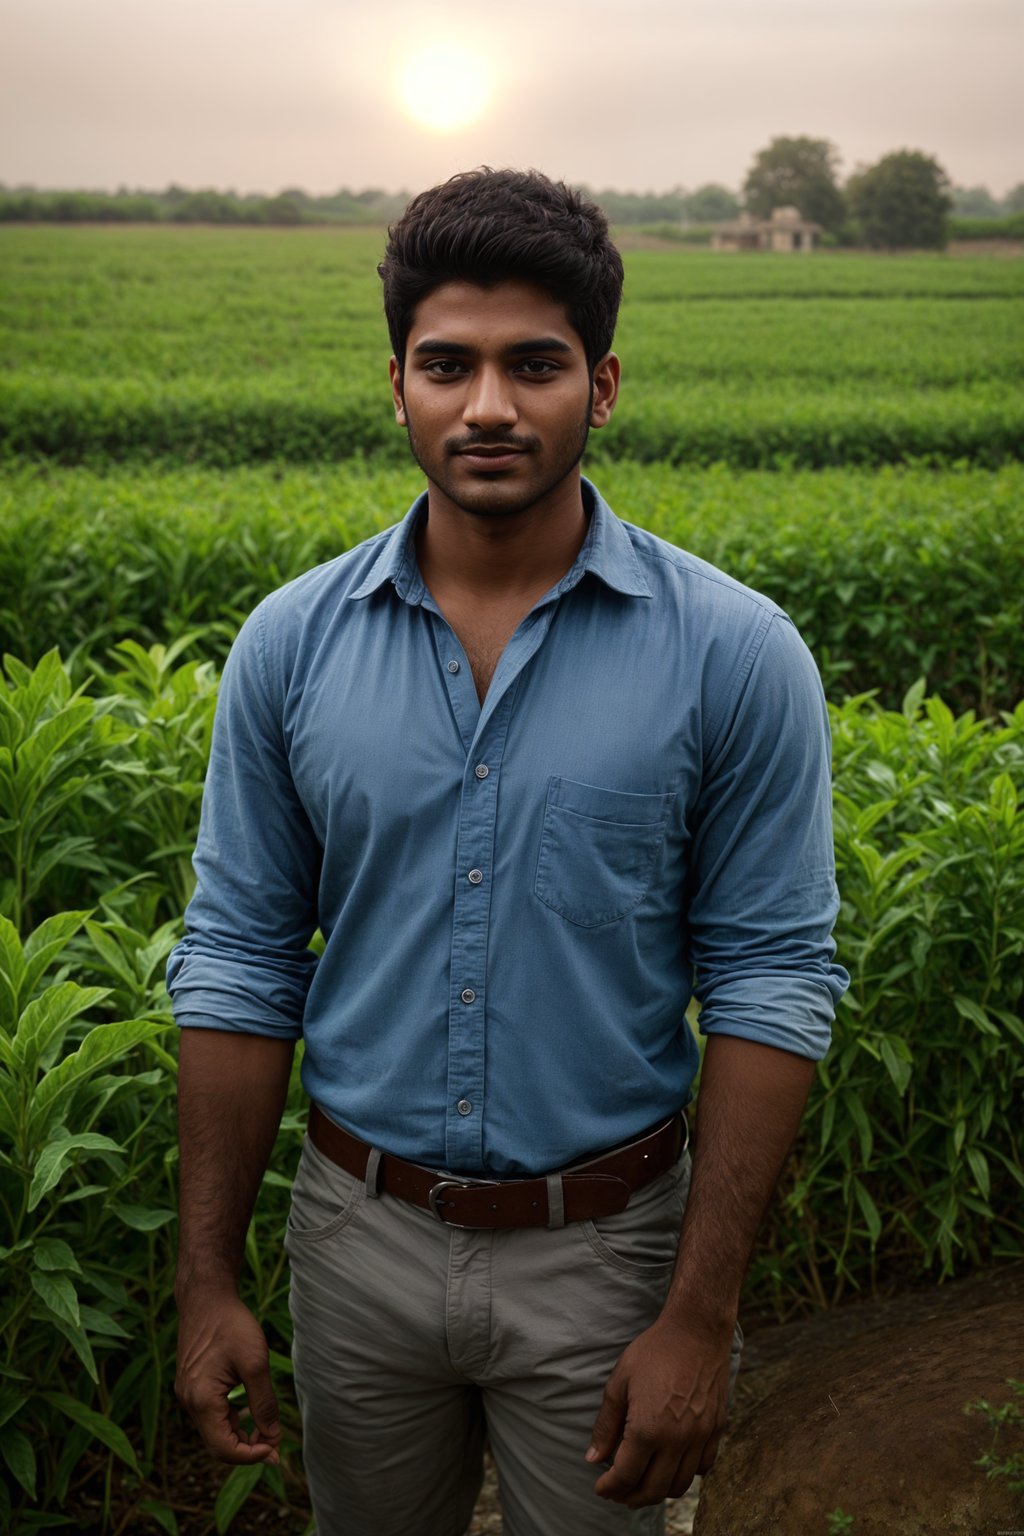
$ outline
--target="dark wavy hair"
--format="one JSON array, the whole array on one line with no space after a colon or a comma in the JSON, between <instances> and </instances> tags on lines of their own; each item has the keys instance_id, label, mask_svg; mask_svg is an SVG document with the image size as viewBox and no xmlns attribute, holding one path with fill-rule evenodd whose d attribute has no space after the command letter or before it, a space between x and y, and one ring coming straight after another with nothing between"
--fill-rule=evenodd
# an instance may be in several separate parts
<instances>
[{"instance_id":1,"label":"dark wavy hair","mask_svg":"<svg viewBox=\"0 0 1024 1536\"><path fill-rule=\"evenodd\" d=\"M622 291L623 269L621 258L610 238L607 219L599 207L578 192L534 170L492 169L486 166L460 174L416 196L389 230L387 247L378 271L383 283L385 313L394 354L401 368L417 303L448 281L465 281L487 287L506 280L531 281L565 306L570 322L580 336L591 371L611 346Z\"/></svg>"}]
</instances>

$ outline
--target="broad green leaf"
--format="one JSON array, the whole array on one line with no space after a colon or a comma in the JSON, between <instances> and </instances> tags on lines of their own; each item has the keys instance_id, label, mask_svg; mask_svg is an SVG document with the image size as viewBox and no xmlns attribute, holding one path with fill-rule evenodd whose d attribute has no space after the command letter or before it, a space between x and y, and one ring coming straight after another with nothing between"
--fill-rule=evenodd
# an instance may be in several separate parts
<instances>
[{"instance_id":1,"label":"broad green leaf","mask_svg":"<svg viewBox=\"0 0 1024 1536\"><path fill-rule=\"evenodd\" d=\"M12 1387L3 1387L0 1391L0 1426L5 1425L20 1409L29 1400L27 1395Z\"/></svg>"},{"instance_id":2,"label":"broad green leaf","mask_svg":"<svg viewBox=\"0 0 1024 1536\"><path fill-rule=\"evenodd\" d=\"M912 1075L912 1065L897 1054L890 1040L883 1038L880 1042L880 1054L898 1092L902 1096L906 1091Z\"/></svg>"},{"instance_id":3,"label":"broad green leaf","mask_svg":"<svg viewBox=\"0 0 1024 1536\"><path fill-rule=\"evenodd\" d=\"M983 1199L988 1200L991 1190L991 1182L988 1162L984 1153L977 1147L967 1147L965 1155Z\"/></svg>"},{"instance_id":4,"label":"broad green leaf","mask_svg":"<svg viewBox=\"0 0 1024 1536\"><path fill-rule=\"evenodd\" d=\"M843 1104L855 1126L859 1139L862 1161L866 1164L870 1158L873 1142L873 1133L863 1103L855 1090L845 1090L842 1096Z\"/></svg>"},{"instance_id":5,"label":"broad green leaf","mask_svg":"<svg viewBox=\"0 0 1024 1536\"><path fill-rule=\"evenodd\" d=\"M127 1338L132 1337L118 1322L107 1313L91 1305L80 1303L80 1315L83 1328L92 1334L115 1338Z\"/></svg>"},{"instance_id":6,"label":"broad green leaf","mask_svg":"<svg viewBox=\"0 0 1024 1536\"><path fill-rule=\"evenodd\" d=\"M139 1502L139 1509L146 1514L165 1531L171 1536L179 1536L179 1528L175 1513L171 1507L165 1503L149 1499L145 1499Z\"/></svg>"},{"instance_id":7,"label":"broad green leaf","mask_svg":"<svg viewBox=\"0 0 1024 1536\"><path fill-rule=\"evenodd\" d=\"M84 1132L49 1142L41 1151L36 1162L29 1193L28 1210L34 1210L41 1200L59 1181L66 1169L72 1153L79 1151L98 1151L122 1153L124 1148L108 1136L94 1132Z\"/></svg>"},{"instance_id":8,"label":"broad green leaf","mask_svg":"<svg viewBox=\"0 0 1024 1536\"><path fill-rule=\"evenodd\" d=\"M135 1046L163 1032L167 1027L164 1023L141 1019L94 1026L76 1051L65 1057L45 1075L37 1086L32 1105L30 1123L33 1129L49 1124L70 1096L92 1076L115 1060L122 1060Z\"/></svg>"},{"instance_id":9,"label":"broad green leaf","mask_svg":"<svg viewBox=\"0 0 1024 1536\"><path fill-rule=\"evenodd\" d=\"M33 1262L40 1269L48 1271L60 1270L81 1273L81 1269L69 1244L62 1239L44 1236L36 1240L33 1249Z\"/></svg>"},{"instance_id":10,"label":"broad green leaf","mask_svg":"<svg viewBox=\"0 0 1024 1536\"><path fill-rule=\"evenodd\" d=\"M218 1536L222 1536L229 1528L237 1513L261 1478L263 1469L260 1463L236 1466L229 1475L219 1491L214 1508L215 1525Z\"/></svg>"},{"instance_id":11,"label":"broad green leaf","mask_svg":"<svg viewBox=\"0 0 1024 1536\"><path fill-rule=\"evenodd\" d=\"M123 982L134 987L139 979L129 956L103 926L91 920L85 926L90 939L110 971Z\"/></svg>"},{"instance_id":12,"label":"broad green leaf","mask_svg":"<svg viewBox=\"0 0 1024 1536\"><path fill-rule=\"evenodd\" d=\"M26 1435L15 1427L7 1424L0 1431L0 1452L11 1472L30 1497L34 1499L36 1490L36 1457L31 1444Z\"/></svg>"},{"instance_id":13,"label":"broad green leaf","mask_svg":"<svg viewBox=\"0 0 1024 1536\"><path fill-rule=\"evenodd\" d=\"M176 1213L173 1209L147 1207L110 1202L109 1209L115 1214L129 1227L139 1231L152 1231L175 1219Z\"/></svg>"},{"instance_id":14,"label":"broad green leaf","mask_svg":"<svg viewBox=\"0 0 1024 1536\"><path fill-rule=\"evenodd\" d=\"M998 1036L999 1031L980 1005L972 999L961 994L955 994L954 999L954 1005L958 1013L972 1022L986 1034Z\"/></svg>"},{"instance_id":15,"label":"broad green leaf","mask_svg":"<svg viewBox=\"0 0 1024 1536\"><path fill-rule=\"evenodd\" d=\"M34 1075L42 1059L58 1050L71 1023L109 995L109 988L81 987L70 980L50 987L41 995L28 1003L18 1022L14 1039L14 1052L27 1074Z\"/></svg>"},{"instance_id":16,"label":"broad green leaf","mask_svg":"<svg viewBox=\"0 0 1024 1536\"><path fill-rule=\"evenodd\" d=\"M913 722L918 716L925 695L927 683L925 677L919 677L904 695L901 707L902 713L907 720Z\"/></svg>"},{"instance_id":17,"label":"broad green leaf","mask_svg":"<svg viewBox=\"0 0 1024 1536\"><path fill-rule=\"evenodd\" d=\"M25 962L20 938L12 922L4 915L0 913L0 1028L11 1033L20 1011L19 1002L25 970Z\"/></svg>"},{"instance_id":18,"label":"broad green leaf","mask_svg":"<svg viewBox=\"0 0 1024 1536\"><path fill-rule=\"evenodd\" d=\"M77 1293L71 1280L64 1274L51 1275L33 1269L30 1278L32 1286L50 1313L74 1327L80 1326L79 1306Z\"/></svg>"},{"instance_id":19,"label":"broad green leaf","mask_svg":"<svg viewBox=\"0 0 1024 1536\"><path fill-rule=\"evenodd\" d=\"M137 1475L141 1475L133 1448L122 1430L106 1417L66 1394L48 1391L38 1395L90 1433L129 1466Z\"/></svg>"},{"instance_id":20,"label":"broad green leaf","mask_svg":"<svg viewBox=\"0 0 1024 1536\"><path fill-rule=\"evenodd\" d=\"M45 972L65 949L68 943L89 915L88 909L60 912L42 922L25 942L24 955L26 966L20 993L20 1003L22 1007L27 1003Z\"/></svg>"},{"instance_id":21,"label":"broad green leaf","mask_svg":"<svg viewBox=\"0 0 1024 1536\"><path fill-rule=\"evenodd\" d=\"M93 1382L98 1384L98 1372L92 1348L88 1337L82 1327L73 1325L62 1319L53 1317L52 1326L68 1340Z\"/></svg>"},{"instance_id":22,"label":"broad green leaf","mask_svg":"<svg viewBox=\"0 0 1024 1536\"><path fill-rule=\"evenodd\" d=\"M874 1200L861 1181L855 1179L853 1186L854 1193L868 1229L872 1247L876 1245L882 1230L882 1221Z\"/></svg>"}]
</instances>

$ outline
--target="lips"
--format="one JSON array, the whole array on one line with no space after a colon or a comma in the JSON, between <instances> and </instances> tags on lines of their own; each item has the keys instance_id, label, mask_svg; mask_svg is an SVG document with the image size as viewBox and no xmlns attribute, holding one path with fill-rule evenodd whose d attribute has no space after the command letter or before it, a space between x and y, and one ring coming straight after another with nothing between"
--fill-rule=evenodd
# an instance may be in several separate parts
<instances>
[{"instance_id":1,"label":"lips","mask_svg":"<svg viewBox=\"0 0 1024 1536\"><path fill-rule=\"evenodd\" d=\"M525 450L505 445L474 445L457 451L457 455L472 467L492 471L512 467Z\"/></svg>"}]
</instances>

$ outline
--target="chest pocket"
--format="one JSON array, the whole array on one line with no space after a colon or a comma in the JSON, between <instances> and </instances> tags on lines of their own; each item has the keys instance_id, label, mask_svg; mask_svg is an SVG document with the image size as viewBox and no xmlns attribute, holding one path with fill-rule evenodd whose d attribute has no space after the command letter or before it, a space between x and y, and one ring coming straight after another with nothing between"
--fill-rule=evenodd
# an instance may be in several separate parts
<instances>
[{"instance_id":1,"label":"chest pocket","mask_svg":"<svg viewBox=\"0 0 1024 1536\"><path fill-rule=\"evenodd\" d=\"M580 926L593 927L620 920L644 900L663 840L674 794L640 794L614 791L553 776L549 784L534 890L537 897L558 915Z\"/></svg>"}]
</instances>

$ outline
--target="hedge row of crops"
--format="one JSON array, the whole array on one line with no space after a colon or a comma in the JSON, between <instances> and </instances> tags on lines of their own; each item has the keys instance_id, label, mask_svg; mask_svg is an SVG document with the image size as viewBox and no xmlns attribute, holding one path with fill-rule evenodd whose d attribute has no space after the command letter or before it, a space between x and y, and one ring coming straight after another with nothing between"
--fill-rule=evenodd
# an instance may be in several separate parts
<instances>
[{"instance_id":1,"label":"hedge row of crops","mask_svg":"<svg viewBox=\"0 0 1024 1536\"><path fill-rule=\"evenodd\" d=\"M0 307L6 342L0 389L0 444L4 453L72 464L155 460L235 466L253 461L326 462L374 453L404 463L404 439L394 424L384 375L388 347L374 268L380 236L314 230L290 235L204 231L183 240L179 231L3 229L0 244L10 276ZM800 263L771 257L749 262L687 252L631 251L618 341L626 366L624 397L610 427L594 441L594 459L778 468L970 460L989 467L1019 457L1024 439L1024 355L1019 344L1020 263L838 255Z\"/></svg>"},{"instance_id":2,"label":"hedge row of crops","mask_svg":"<svg viewBox=\"0 0 1024 1536\"><path fill-rule=\"evenodd\" d=\"M919 676L960 708L1012 708L1024 693L1024 466L1010 465L991 475L972 467L941 473L924 470L736 473L724 468L698 472L625 462L598 464L590 469L615 510L769 594L792 614L815 655L830 697L876 689L892 705ZM421 488L418 470L346 465L313 469L248 468L231 473L197 470L154 473L19 470L0 489L0 649L33 658L58 645L81 672L88 660L126 633L149 645L203 625L210 653L221 659L242 618L267 591L395 521Z\"/></svg>"},{"instance_id":3,"label":"hedge row of crops","mask_svg":"<svg viewBox=\"0 0 1024 1536\"><path fill-rule=\"evenodd\" d=\"M388 409L375 263L381 236L333 231L2 229L0 431L0 835L0 1336L0 1526L18 1535L63 1524L84 1533L111 1531L113 1468L130 1505L121 1530L209 1532L209 1520L186 1514L168 1468L183 1432L173 1404L176 1038L163 985L163 962L181 930L220 665L241 618L268 589L397 520L422 484ZM940 257L741 258L641 249L627 253L627 295L619 334L626 384L614 427L593 437L586 465L616 510L768 593L791 612L816 654L832 704L837 856L843 905L836 938L853 980L748 1284L747 1305L779 1314L1024 1256L1024 1145L1018 1123L1024 1078L1024 552L1019 263ZM298 1414L291 1394L283 1224L305 1116L297 1063L284 1122L248 1240L244 1293L270 1335L287 1428L282 1468L237 1469L225 1481L214 1520L220 1532L253 1488L302 1507ZM83 1482L102 1509L87 1515Z\"/></svg>"}]
</instances>

